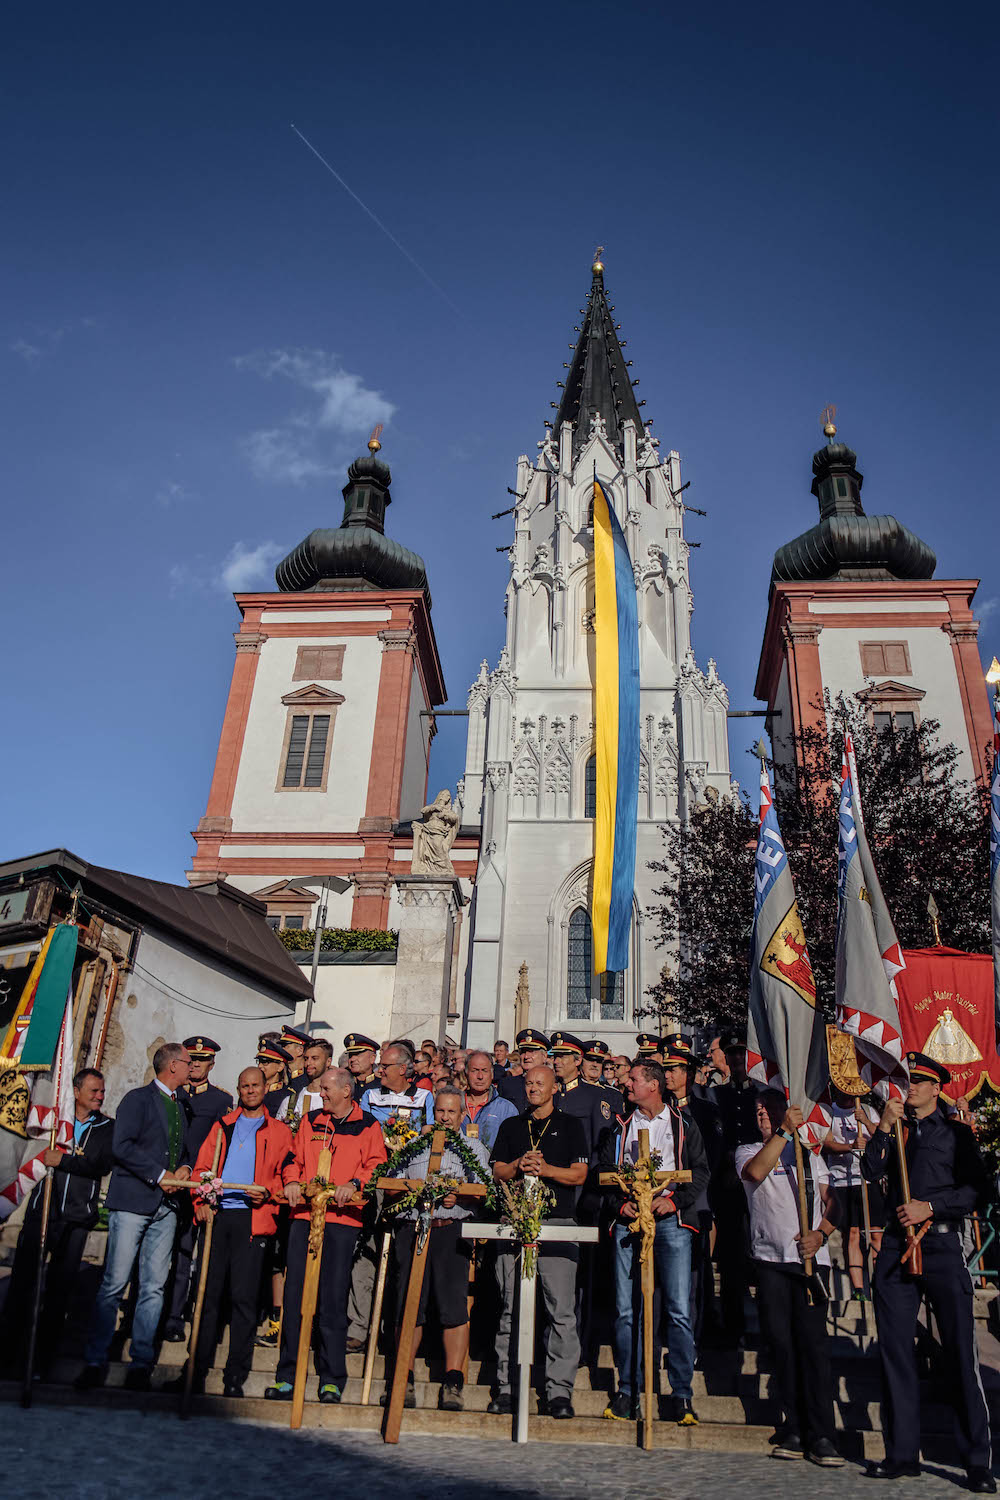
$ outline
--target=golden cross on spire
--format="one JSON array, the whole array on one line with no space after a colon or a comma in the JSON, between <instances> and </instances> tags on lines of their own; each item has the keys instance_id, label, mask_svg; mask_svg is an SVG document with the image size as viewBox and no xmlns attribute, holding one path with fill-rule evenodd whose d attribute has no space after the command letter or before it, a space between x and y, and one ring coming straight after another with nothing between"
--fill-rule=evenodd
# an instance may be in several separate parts
<instances>
[{"instance_id":1,"label":"golden cross on spire","mask_svg":"<svg viewBox=\"0 0 1000 1500\"><path fill-rule=\"evenodd\" d=\"M604 266L602 258L604 253L604 245L598 245L595 250L594 255L594 261L592 267L592 271L595 275L603 272Z\"/></svg>"},{"instance_id":2,"label":"golden cross on spire","mask_svg":"<svg viewBox=\"0 0 1000 1500\"><path fill-rule=\"evenodd\" d=\"M823 432L826 437L830 439L836 436L837 430L836 423L837 407L831 404L826 406L821 414L821 422L823 425Z\"/></svg>"}]
</instances>

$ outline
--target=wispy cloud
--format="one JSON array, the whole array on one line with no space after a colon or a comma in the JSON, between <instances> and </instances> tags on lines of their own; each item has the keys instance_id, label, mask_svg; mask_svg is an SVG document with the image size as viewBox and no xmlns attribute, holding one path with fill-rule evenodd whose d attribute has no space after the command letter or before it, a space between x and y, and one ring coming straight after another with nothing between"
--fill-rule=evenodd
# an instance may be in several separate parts
<instances>
[{"instance_id":1,"label":"wispy cloud","mask_svg":"<svg viewBox=\"0 0 1000 1500\"><path fill-rule=\"evenodd\" d=\"M181 481L166 480L162 483L157 490L154 497L155 503L163 509L168 509L175 505L186 503L197 499L197 492Z\"/></svg>"},{"instance_id":2,"label":"wispy cloud","mask_svg":"<svg viewBox=\"0 0 1000 1500\"><path fill-rule=\"evenodd\" d=\"M204 593L229 593L245 591L264 584L272 586L274 565L288 549L286 545L269 540L259 543L238 540L222 560L214 562L200 555L190 562L172 565L168 573L171 596L193 592Z\"/></svg>"},{"instance_id":3,"label":"wispy cloud","mask_svg":"<svg viewBox=\"0 0 1000 1500\"><path fill-rule=\"evenodd\" d=\"M35 366L42 359L42 350L36 345L30 343L23 339L18 339L9 345L10 351L18 356L29 366Z\"/></svg>"},{"instance_id":4,"label":"wispy cloud","mask_svg":"<svg viewBox=\"0 0 1000 1500\"><path fill-rule=\"evenodd\" d=\"M322 350L280 349L241 355L234 360L237 368L270 380L285 380L310 396L309 405L289 414L281 423L254 431L243 442L253 472L264 481L299 483L338 474L350 452L350 441L364 437L376 423L389 421L397 408L380 393L366 386L362 377L344 369L337 355Z\"/></svg>"},{"instance_id":5,"label":"wispy cloud","mask_svg":"<svg viewBox=\"0 0 1000 1500\"><path fill-rule=\"evenodd\" d=\"M1000 597L988 597L978 602L973 609L974 617L982 624L989 620L1000 607Z\"/></svg>"},{"instance_id":6,"label":"wispy cloud","mask_svg":"<svg viewBox=\"0 0 1000 1500\"><path fill-rule=\"evenodd\" d=\"M50 327L38 327L31 330L31 340L19 337L8 345L9 351L20 358L31 367L36 367L45 356L53 352L67 335L82 330L90 330L100 326L94 317L83 317L69 320L65 325Z\"/></svg>"}]
</instances>

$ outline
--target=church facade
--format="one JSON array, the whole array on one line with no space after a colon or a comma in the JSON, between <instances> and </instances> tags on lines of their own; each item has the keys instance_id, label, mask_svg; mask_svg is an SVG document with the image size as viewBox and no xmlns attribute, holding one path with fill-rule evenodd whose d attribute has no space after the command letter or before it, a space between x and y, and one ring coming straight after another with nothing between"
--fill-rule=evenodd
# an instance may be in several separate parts
<instances>
[{"instance_id":1,"label":"church facade","mask_svg":"<svg viewBox=\"0 0 1000 1500\"><path fill-rule=\"evenodd\" d=\"M547 428L534 462L522 455L517 462L504 649L492 670L485 661L468 695L469 727L462 799L465 822L479 822L482 841L469 915L465 1031L469 1043L484 1044L529 1021L547 1032L562 1024L581 1035L602 1037L618 1052L632 1047L646 989L658 979L664 959L650 912L664 878L648 868L661 853L660 825L688 815L701 799L730 791L726 690L711 659L702 671L691 648L692 596L679 453L662 453L641 413L598 260L555 419ZM592 483L599 478L627 538L639 601L640 715L638 836L629 966L622 975L593 974L590 911L595 801ZM531 1009L515 1011L515 996L525 963Z\"/></svg>"}]
</instances>

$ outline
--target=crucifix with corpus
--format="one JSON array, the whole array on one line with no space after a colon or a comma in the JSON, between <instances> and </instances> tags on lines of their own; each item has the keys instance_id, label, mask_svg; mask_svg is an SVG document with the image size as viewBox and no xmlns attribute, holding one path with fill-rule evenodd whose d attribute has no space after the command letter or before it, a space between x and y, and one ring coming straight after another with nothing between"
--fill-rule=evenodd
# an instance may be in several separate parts
<instances>
[{"instance_id":1,"label":"crucifix with corpus","mask_svg":"<svg viewBox=\"0 0 1000 1500\"><path fill-rule=\"evenodd\" d=\"M460 1097L443 1094L435 1101L435 1126L426 1149L413 1160L416 1168L426 1154L426 1175L407 1178L380 1178L377 1186L390 1197L405 1193L416 1195L412 1205L416 1213L402 1314L397 1327L395 1362L392 1383L386 1392L383 1437L386 1443L398 1442L409 1376L421 1339L422 1296L432 1235L445 1235L450 1225L448 1215L459 1206L487 1198L488 1187L480 1181L464 1182L458 1177L470 1175L468 1167L448 1145L446 1131L460 1128L462 1108ZM454 1263L450 1277L448 1265L435 1261L435 1296L454 1294L461 1309L465 1310L468 1263L458 1250L458 1236L453 1236L455 1243L449 1247ZM468 1322L443 1328L447 1370L460 1372L468 1362ZM366 1362L366 1391L370 1386L370 1369L373 1362L381 1307L374 1306ZM405 1249L397 1256L401 1286L405 1272ZM483 1151L466 1144L481 1166ZM407 1245L408 1235L396 1244L398 1250ZM397 1233L403 1233L407 1221L401 1221Z\"/></svg>"},{"instance_id":2,"label":"crucifix with corpus","mask_svg":"<svg viewBox=\"0 0 1000 1500\"><path fill-rule=\"evenodd\" d=\"M676 1184L692 1182L692 1172L688 1169L658 1170L659 1157L651 1153L649 1128L638 1128L638 1152L630 1170L622 1161L617 1170L600 1173L600 1186L616 1188L625 1196L629 1231L639 1236L638 1260L640 1269L642 1306L643 1402L642 1447L648 1449L652 1448L652 1426L654 1410L654 1361L653 1310L655 1290L653 1252L657 1221L654 1203Z\"/></svg>"}]
</instances>

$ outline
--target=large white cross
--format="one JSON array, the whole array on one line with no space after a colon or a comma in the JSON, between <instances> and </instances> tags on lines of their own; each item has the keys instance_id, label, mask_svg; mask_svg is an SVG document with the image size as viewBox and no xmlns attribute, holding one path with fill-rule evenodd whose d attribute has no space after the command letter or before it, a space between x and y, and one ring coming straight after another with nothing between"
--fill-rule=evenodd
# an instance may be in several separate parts
<instances>
[{"instance_id":1,"label":"large white cross","mask_svg":"<svg viewBox=\"0 0 1000 1500\"><path fill-rule=\"evenodd\" d=\"M521 1445L528 1442L528 1400L535 1336L536 1276L527 1277L520 1276L517 1355L518 1371L515 1441ZM573 1225L542 1224L537 1240L544 1242L596 1243L599 1237L598 1228ZM467 1221L462 1222L462 1236L466 1238L513 1242L523 1256L523 1243L517 1240L510 1226Z\"/></svg>"}]
</instances>

